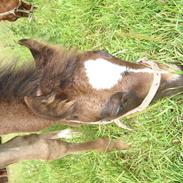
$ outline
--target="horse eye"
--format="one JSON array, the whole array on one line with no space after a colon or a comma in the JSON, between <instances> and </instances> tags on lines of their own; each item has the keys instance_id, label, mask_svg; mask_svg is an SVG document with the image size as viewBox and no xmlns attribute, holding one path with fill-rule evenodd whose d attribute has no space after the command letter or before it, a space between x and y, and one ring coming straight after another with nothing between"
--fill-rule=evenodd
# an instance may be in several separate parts
<instances>
[{"instance_id":1,"label":"horse eye","mask_svg":"<svg viewBox=\"0 0 183 183\"><path fill-rule=\"evenodd\" d=\"M74 120L76 120L80 118L76 115L73 115L72 118Z\"/></svg>"}]
</instances>

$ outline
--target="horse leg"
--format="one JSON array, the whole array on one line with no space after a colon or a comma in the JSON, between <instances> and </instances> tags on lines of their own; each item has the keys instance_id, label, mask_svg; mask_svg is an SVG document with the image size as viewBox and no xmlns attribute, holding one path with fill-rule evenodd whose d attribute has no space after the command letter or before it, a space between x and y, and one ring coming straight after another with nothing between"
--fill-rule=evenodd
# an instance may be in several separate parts
<instances>
[{"instance_id":1,"label":"horse leg","mask_svg":"<svg viewBox=\"0 0 183 183\"><path fill-rule=\"evenodd\" d=\"M55 139L56 135L55 133L51 133L46 135L34 134L24 136L20 136L16 137L9 141L5 143L0 145L0 168L2 168L22 160L32 160L37 159L48 160L52 160L60 158L69 154L73 154L73 153L89 151L95 150L101 152L126 149L129 147L127 144L120 140L112 140L108 138L100 138L94 141L92 141L81 143L68 143L68 142L57 139Z\"/></svg>"},{"instance_id":2,"label":"horse leg","mask_svg":"<svg viewBox=\"0 0 183 183\"><path fill-rule=\"evenodd\" d=\"M2 168L4 169L0 169L0 183L7 183L8 181L7 172L6 168ZM0 136L0 145L2 143L2 139Z\"/></svg>"},{"instance_id":3,"label":"horse leg","mask_svg":"<svg viewBox=\"0 0 183 183\"><path fill-rule=\"evenodd\" d=\"M0 183L7 183L8 182L7 171L5 167L4 169L0 169Z\"/></svg>"}]
</instances>

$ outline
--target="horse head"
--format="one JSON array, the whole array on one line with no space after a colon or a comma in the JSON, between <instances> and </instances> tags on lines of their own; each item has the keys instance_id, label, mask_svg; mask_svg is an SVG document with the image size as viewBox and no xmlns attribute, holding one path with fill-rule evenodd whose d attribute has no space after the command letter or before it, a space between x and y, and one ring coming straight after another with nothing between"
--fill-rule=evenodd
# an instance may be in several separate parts
<instances>
[{"instance_id":1,"label":"horse head","mask_svg":"<svg viewBox=\"0 0 183 183\"><path fill-rule=\"evenodd\" d=\"M40 75L39 87L37 93L37 97L33 98L25 98L25 101L31 110L35 113L43 117L51 119L59 119L71 121L80 121L89 122L101 120L112 119L121 116L138 107L145 99L153 85L154 73L153 69L147 64L141 62L137 63L132 63L121 60L103 51L92 51L80 53L75 50L76 49L67 50L57 46L51 46L34 40L24 39L19 43L29 48L34 58L36 64L36 68ZM173 94L179 91L183 92L183 76L175 73L175 70L181 71L181 67L174 65L169 65L167 66L157 63L160 80L157 90L151 100Z\"/></svg>"}]
</instances>

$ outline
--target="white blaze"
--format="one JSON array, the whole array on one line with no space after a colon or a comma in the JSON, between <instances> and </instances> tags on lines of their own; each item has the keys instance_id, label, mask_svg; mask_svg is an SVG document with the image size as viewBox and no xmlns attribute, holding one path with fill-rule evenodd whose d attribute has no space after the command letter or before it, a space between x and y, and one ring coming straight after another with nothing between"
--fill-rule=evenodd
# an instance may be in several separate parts
<instances>
[{"instance_id":1,"label":"white blaze","mask_svg":"<svg viewBox=\"0 0 183 183\"><path fill-rule=\"evenodd\" d=\"M86 74L88 78L89 82L93 88L98 89L109 89L118 83L118 81L122 79L123 75L125 72L126 71L135 73L139 73L143 72L148 73L153 73L152 69L148 68L140 69L131 69L124 66L113 63L110 62L104 59L98 58L100 59L92 60L87 60L84 64L84 66L86 70Z\"/></svg>"},{"instance_id":2,"label":"white blaze","mask_svg":"<svg viewBox=\"0 0 183 183\"><path fill-rule=\"evenodd\" d=\"M120 66L116 64L114 64L106 60L102 59L98 59L96 60L89 60L84 63L86 71L87 76L89 80L89 82L92 86L93 88L100 89L109 89L115 85L122 77L122 75L120 74L124 73L125 70L126 72L126 67L124 66Z\"/></svg>"}]
</instances>

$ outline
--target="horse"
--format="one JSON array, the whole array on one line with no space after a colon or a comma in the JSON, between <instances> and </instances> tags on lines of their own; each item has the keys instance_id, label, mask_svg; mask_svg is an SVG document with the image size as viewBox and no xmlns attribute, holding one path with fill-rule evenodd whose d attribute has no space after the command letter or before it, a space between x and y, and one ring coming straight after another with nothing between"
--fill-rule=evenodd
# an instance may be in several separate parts
<instances>
[{"instance_id":1,"label":"horse","mask_svg":"<svg viewBox=\"0 0 183 183\"><path fill-rule=\"evenodd\" d=\"M155 101L160 98L178 93L183 92L183 75L176 73L183 71L181 64L169 64L167 65L154 62L156 69L148 62L141 62L135 63L124 61L102 50L82 52L72 48L68 49L55 45L51 45L31 39L23 39L18 42L29 49L35 61L35 65L25 65L18 68L15 63L1 67L0 72L0 135L16 132L35 132L54 124L65 124L69 125L88 124L94 124L98 122L111 121L125 115L134 109L138 109L149 95L151 89L154 84L154 79L158 76L159 81L154 86L156 89L151 100ZM120 150L129 148L129 145L121 140L112 140L108 138L101 138L93 141L76 144L57 139L63 136L63 132L45 134L32 134L24 136L18 136L5 143L0 145L0 167L2 168L22 160L38 159L49 160L56 159L75 152L87 151L92 150L103 151Z\"/></svg>"},{"instance_id":2,"label":"horse","mask_svg":"<svg viewBox=\"0 0 183 183\"><path fill-rule=\"evenodd\" d=\"M0 21L3 20L11 21L11 22L15 21L19 18L24 17L30 17L33 12L33 11L35 8L34 6L29 3L19 0L1 0L0 7Z\"/></svg>"},{"instance_id":3,"label":"horse","mask_svg":"<svg viewBox=\"0 0 183 183\"><path fill-rule=\"evenodd\" d=\"M7 171L6 168L2 168L4 169L0 169L0 183L7 183L8 181ZM0 140L0 145L2 142L1 141L1 137Z\"/></svg>"}]
</instances>

